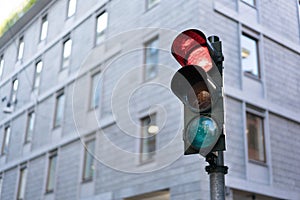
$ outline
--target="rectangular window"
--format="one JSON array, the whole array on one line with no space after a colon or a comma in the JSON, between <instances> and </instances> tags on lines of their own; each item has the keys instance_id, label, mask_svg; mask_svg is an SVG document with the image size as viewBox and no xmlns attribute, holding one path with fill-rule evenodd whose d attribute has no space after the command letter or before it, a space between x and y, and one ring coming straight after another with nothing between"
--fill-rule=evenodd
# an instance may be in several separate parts
<instances>
[{"instance_id":1,"label":"rectangular window","mask_svg":"<svg viewBox=\"0 0 300 200\"><path fill-rule=\"evenodd\" d=\"M91 91L90 104L90 108L93 109L98 107L99 106L100 98L101 89L100 82L101 82L100 79L100 72L95 74L92 77L92 84Z\"/></svg>"},{"instance_id":2,"label":"rectangular window","mask_svg":"<svg viewBox=\"0 0 300 200\"><path fill-rule=\"evenodd\" d=\"M160 2L160 0L147 0L147 9L150 9L151 8Z\"/></svg>"},{"instance_id":3,"label":"rectangular window","mask_svg":"<svg viewBox=\"0 0 300 200\"><path fill-rule=\"evenodd\" d=\"M32 139L33 134L34 130L35 118L35 113L33 110L29 112L27 116L27 124L26 128L25 143L29 143Z\"/></svg>"},{"instance_id":4,"label":"rectangular window","mask_svg":"<svg viewBox=\"0 0 300 200\"><path fill-rule=\"evenodd\" d=\"M76 11L76 4L77 4L76 0L69 0L68 3L68 12L67 16L70 17L74 15Z\"/></svg>"},{"instance_id":5,"label":"rectangular window","mask_svg":"<svg viewBox=\"0 0 300 200\"><path fill-rule=\"evenodd\" d=\"M64 41L63 46L63 59L62 68L64 68L68 67L70 63L70 59L72 47L72 40L70 39L68 39Z\"/></svg>"},{"instance_id":6,"label":"rectangular window","mask_svg":"<svg viewBox=\"0 0 300 200\"><path fill-rule=\"evenodd\" d=\"M83 172L83 178L82 176L83 181L88 181L93 179L94 169L94 161L95 143L95 139L93 139L86 142L85 143L84 161Z\"/></svg>"},{"instance_id":7,"label":"rectangular window","mask_svg":"<svg viewBox=\"0 0 300 200\"><path fill-rule=\"evenodd\" d=\"M47 15L45 15L42 19L41 29L40 36L40 41L42 41L46 39L48 31L48 24Z\"/></svg>"},{"instance_id":8,"label":"rectangular window","mask_svg":"<svg viewBox=\"0 0 300 200\"><path fill-rule=\"evenodd\" d=\"M10 126L7 126L6 128L5 126L3 138L1 151L1 155L4 155L8 153L9 144L10 140L10 136L11 132Z\"/></svg>"},{"instance_id":9,"label":"rectangular window","mask_svg":"<svg viewBox=\"0 0 300 200\"><path fill-rule=\"evenodd\" d=\"M41 74L43 66L43 62L42 61L38 61L36 64L35 68L34 81L33 86L33 90L37 90L38 89L40 84Z\"/></svg>"},{"instance_id":10,"label":"rectangular window","mask_svg":"<svg viewBox=\"0 0 300 200\"><path fill-rule=\"evenodd\" d=\"M64 94L65 93L61 92L57 94L56 101L55 113L54 122L54 127L57 127L62 125L63 118L64 114Z\"/></svg>"},{"instance_id":11,"label":"rectangular window","mask_svg":"<svg viewBox=\"0 0 300 200\"><path fill-rule=\"evenodd\" d=\"M19 84L18 79L14 79L12 83L11 93L10 100L10 106L12 106L17 103L17 95Z\"/></svg>"},{"instance_id":12,"label":"rectangular window","mask_svg":"<svg viewBox=\"0 0 300 200\"><path fill-rule=\"evenodd\" d=\"M254 76L259 78L260 76L259 71L258 52L258 42L256 39L249 36L245 34L242 34L241 39L241 51L242 65L242 69L245 74L250 74L248 75Z\"/></svg>"},{"instance_id":13,"label":"rectangular window","mask_svg":"<svg viewBox=\"0 0 300 200\"><path fill-rule=\"evenodd\" d=\"M20 170L20 174L19 179L18 187L17 200L23 200L25 197L26 182L27 176L27 169L26 167L22 167Z\"/></svg>"},{"instance_id":14,"label":"rectangular window","mask_svg":"<svg viewBox=\"0 0 300 200\"><path fill-rule=\"evenodd\" d=\"M4 175L0 174L0 199L1 197L3 184L3 176Z\"/></svg>"},{"instance_id":15,"label":"rectangular window","mask_svg":"<svg viewBox=\"0 0 300 200\"><path fill-rule=\"evenodd\" d=\"M96 43L97 45L104 41L105 37L105 31L107 27L108 21L108 16L107 12L105 12L101 13L98 17L97 15L97 20L96 37Z\"/></svg>"},{"instance_id":16,"label":"rectangular window","mask_svg":"<svg viewBox=\"0 0 300 200\"><path fill-rule=\"evenodd\" d=\"M141 119L141 126L142 130L141 135L141 141L140 152L141 154L140 161L143 162L151 161L154 157L156 149L156 135L158 131L158 127L156 124L156 115L154 114L152 115L151 115Z\"/></svg>"},{"instance_id":17,"label":"rectangular window","mask_svg":"<svg viewBox=\"0 0 300 200\"><path fill-rule=\"evenodd\" d=\"M143 194L136 196L123 199L125 200L170 200L171 198L170 199L170 194L169 190L164 190L160 191L157 191L144 194Z\"/></svg>"},{"instance_id":18,"label":"rectangular window","mask_svg":"<svg viewBox=\"0 0 300 200\"><path fill-rule=\"evenodd\" d=\"M49 193L54 191L55 182L56 172L57 155L57 151L53 151L49 157L49 160L47 176L46 188L46 192Z\"/></svg>"},{"instance_id":19,"label":"rectangular window","mask_svg":"<svg viewBox=\"0 0 300 200\"><path fill-rule=\"evenodd\" d=\"M24 40L22 36L19 40L18 51L18 53L17 60L22 60L24 52Z\"/></svg>"},{"instance_id":20,"label":"rectangular window","mask_svg":"<svg viewBox=\"0 0 300 200\"><path fill-rule=\"evenodd\" d=\"M244 2L252 6L255 6L255 2L256 4L255 0L241 0Z\"/></svg>"},{"instance_id":21,"label":"rectangular window","mask_svg":"<svg viewBox=\"0 0 300 200\"><path fill-rule=\"evenodd\" d=\"M145 79L148 80L156 77L158 72L158 52L159 54L158 47L158 38L156 38L145 44Z\"/></svg>"},{"instance_id":22,"label":"rectangular window","mask_svg":"<svg viewBox=\"0 0 300 200\"><path fill-rule=\"evenodd\" d=\"M264 134L263 117L247 112L246 115L247 127L246 134L247 132L248 146L248 154L249 160L252 160L262 162L266 162L265 153L265 143Z\"/></svg>"},{"instance_id":23,"label":"rectangular window","mask_svg":"<svg viewBox=\"0 0 300 200\"><path fill-rule=\"evenodd\" d=\"M0 81L3 73L4 67L4 57L2 54L0 57Z\"/></svg>"}]
</instances>

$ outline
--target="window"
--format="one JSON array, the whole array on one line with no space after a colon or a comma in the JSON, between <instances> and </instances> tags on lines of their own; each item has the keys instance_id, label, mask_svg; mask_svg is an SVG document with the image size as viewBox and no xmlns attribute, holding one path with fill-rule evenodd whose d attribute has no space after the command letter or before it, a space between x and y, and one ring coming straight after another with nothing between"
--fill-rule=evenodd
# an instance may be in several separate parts
<instances>
[{"instance_id":1,"label":"window","mask_svg":"<svg viewBox=\"0 0 300 200\"><path fill-rule=\"evenodd\" d=\"M61 92L57 94L56 101L55 113L54 122L54 127L56 127L61 126L64 114L64 94L65 93Z\"/></svg>"},{"instance_id":2,"label":"window","mask_svg":"<svg viewBox=\"0 0 300 200\"><path fill-rule=\"evenodd\" d=\"M17 103L17 93L19 85L18 79L14 79L12 83L11 94L10 100L10 104L12 105Z\"/></svg>"},{"instance_id":3,"label":"window","mask_svg":"<svg viewBox=\"0 0 300 200\"><path fill-rule=\"evenodd\" d=\"M248 142L248 154L249 160L252 160L262 162L266 162L265 153L265 147L264 134L263 117L247 112L246 114L247 128L246 130Z\"/></svg>"},{"instance_id":4,"label":"window","mask_svg":"<svg viewBox=\"0 0 300 200\"><path fill-rule=\"evenodd\" d=\"M93 155L95 151L95 139L94 139L87 141L85 144L84 160L83 173L83 178L82 176L83 181L87 181L92 180L94 172L94 159Z\"/></svg>"},{"instance_id":5,"label":"window","mask_svg":"<svg viewBox=\"0 0 300 200\"><path fill-rule=\"evenodd\" d=\"M4 175L0 174L0 198L2 193L3 180L3 176Z\"/></svg>"},{"instance_id":6,"label":"window","mask_svg":"<svg viewBox=\"0 0 300 200\"><path fill-rule=\"evenodd\" d=\"M125 200L170 200L170 192L168 190L164 190L162 191L157 191L153 192L140 195L124 199Z\"/></svg>"},{"instance_id":7,"label":"window","mask_svg":"<svg viewBox=\"0 0 300 200\"><path fill-rule=\"evenodd\" d=\"M22 60L24 52L24 41L22 36L19 40L18 53L17 60Z\"/></svg>"},{"instance_id":8,"label":"window","mask_svg":"<svg viewBox=\"0 0 300 200\"><path fill-rule=\"evenodd\" d=\"M65 40L63 44L63 59L62 68L65 68L69 66L70 62L70 58L72 46L72 40L68 38L68 39Z\"/></svg>"},{"instance_id":9,"label":"window","mask_svg":"<svg viewBox=\"0 0 300 200\"><path fill-rule=\"evenodd\" d=\"M152 7L160 2L160 0L147 0L147 9L153 8Z\"/></svg>"},{"instance_id":10,"label":"window","mask_svg":"<svg viewBox=\"0 0 300 200\"><path fill-rule=\"evenodd\" d=\"M141 135L141 143L140 150L141 154L140 161L142 162L146 162L153 159L155 154L156 146L156 135L158 131L158 127L156 124L156 115L154 114L152 115L151 115L141 119L142 132Z\"/></svg>"},{"instance_id":11,"label":"window","mask_svg":"<svg viewBox=\"0 0 300 200\"><path fill-rule=\"evenodd\" d=\"M27 169L26 167L22 167L20 170L19 180L18 187L17 200L23 200L25 197L26 180L27 178Z\"/></svg>"},{"instance_id":12,"label":"window","mask_svg":"<svg viewBox=\"0 0 300 200\"><path fill-rule=\"evenodd\" d=\"M101 89L100 82L101 82L100 79L100 72L97 73L92 76L92 84L91 91L90 104L90 108L92 108L93 109L98 107L99 106L100 98Z\"/></svg>"},{"instance_id":13,"label":"window","mask_svg":"<svg viewBox=\"0 0 300 200\"><path fill-rule=\"evenodd\" d=\"M76 2L77 4L76 0L69 0L68 3L68 12L67 16L70 17L74 15L76 11Z\"/></svg>"},{"instance_id":14,"label":"window","mask_svg":"<svg viewBox=\"0 0 300 200\"><path fill-rule=\"evenodd\" d=\"M46 191L48 193L52 192L54 191L55 181L56 171L57 155L57 151L53 151L49 157L49 161L47 174Z\"/></svg>"},{"instance_id":15,"label":"window","mask_svg":"<svg viewBox=\"0 0 300 200\"><path fill-rule=\"evenodd\" d=\"M38 89L40 84L41 74L43 66L43 62L42 61L38 61L36 64L35 68L34 81L33 86L33 90L37 90Z\"/></svg>"},{"instance_id":16,"label":"window","mask_svg":"<svg viewBox=\"0 0 300 200\"><path fill-rule=\"evenodd\" d=\"M242 33L241 42L241 49L242 65L242 69L245 74L251 75L257 77L261 76L260 75L259 73L258 58L258 41L255 39L247 35L243 34Z\"/></svg>"},{"instance_id":17,"label":"window","mask_svg":"<svg viewBox=\"0 0 300 200\"><path fill-rule=\"evenodd\" d=\"M2 54L0 57L0 80L1 78L3 73L4 67L4 57Z\"/></svg>"},{"instance_id":18,"label":"window","mask_svg":"<svg viewBox=\"0 0 300 200\"><path fill-rule=\"evenodd\" d=\"M40 41L42 41L46 39L48 31L48 24L47 15L45 15L42 19L41 31L40 36Z\"/></svg>"},{"instance_id":19,"label":"window","mask_svg":"<svg viewBox=\"0 0 300 200\"><path fill-rule=\"evenodd\" d=\"M252 6L255 6L255 2L256 4L255 0L241 0L244 2Z\"/></svg>"},{"instance_id":20,"label":"window","mask_svg":"<svg viewBox=\"0 0 300 200\"><path fill-rule=\"evenodd\" d=\"M8 153L9 144L11 131L10 126L6 126L8 127L5 127L3 137L1 152L1 155L4 155Z\"/></svg>"},{"instance_id":21,"label":"window","mask_svg":"<svg viewBox=\"0 0 300 200\"><path fill-rule=\"evenodd\" d=\"M158 72L157 66L158 64L158 38L156 38L150 41L151 42L146 43L145 48L145 79L148 80L156 77Z\"/></svg>"},{"instance_id":22,"label":"window","mask_svg":"<svg viewBox=\"0 0 300 200\"><path fill-rule=\"evenodd\" d=\"M96 37L96 43L97 45L104 41L105 37L105 31L107 27L108 21L108 16L107 12L105 12L101 13L98 17L97 15L97 20Z\"/></svg>"},{"instance_id":23,"label":"window","mask_svg":"<svg viewBox=\"0 0 300 200\"><path fill-rule=\"evenodd\" d=\"M34 130L35 118L35 113L32 109L28 114L27 117L27 123L26 130L25 139L25 143L29 143L32 139L33 134Z\"/></svg>"}]
</instances>

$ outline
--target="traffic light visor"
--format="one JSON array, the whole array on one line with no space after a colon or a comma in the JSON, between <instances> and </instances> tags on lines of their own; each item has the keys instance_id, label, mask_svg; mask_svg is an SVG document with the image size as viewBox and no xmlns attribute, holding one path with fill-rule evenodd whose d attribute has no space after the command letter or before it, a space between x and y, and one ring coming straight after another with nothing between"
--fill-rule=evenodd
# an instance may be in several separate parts
<instances>
[{"instance_id":1,"label":"traffic light visor","mask_svg":"<svg viewBox=\"0 0 300 200\"><path fill-rule=\"evenodd\" d=\"M211 107L211 93L206 84L205 79L207 79L207 76L203 69L196 66L190 65L183 68L179 69L173 77L171 84L171 88L175 95L186 105L194 112L203 112L208 111Z\"/></svg>"},{"instance_id":2,"label":"traffic light visor","mask_svg":"<svg viewBox=\"0 0 300 200\"><path fill-rule=\"evenodd\" d=\"M208 45L206 40L206 36L201 31L193 29L189 29L179 34L174 40L171 48L172 54L175 58L180 64L180 65L184 67L188 65L195 65L199 66L205 70L207 73L213 66L211 56L209 52Z\"/></svg>"}]
</instances>

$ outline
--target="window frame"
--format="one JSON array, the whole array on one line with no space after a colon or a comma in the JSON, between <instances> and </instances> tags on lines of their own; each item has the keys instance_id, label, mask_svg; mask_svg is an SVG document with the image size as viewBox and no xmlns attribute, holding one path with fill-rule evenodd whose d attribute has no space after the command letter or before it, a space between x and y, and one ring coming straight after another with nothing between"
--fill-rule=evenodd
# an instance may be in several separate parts
<instances>
[{"instance_id":1,"label":"window frame","mask_svg":"<svg viewBox=\"0 0 300 200\"><path fill-rule=\"evenodd\" d=\"M34 79L33 78L34 82L33 80L32 90L38 90L40 86L41 82L41 75L43 68L43 62L40 58L35 64ZM41 64L41 69L39 73L37 70L38 66L40 65L38 64ZM39 80L38 83L40 84L36 85L37 81L37 80Z\"/></svg>"},{"instance_id":2,"label":"window frame","mask_svg":"<svg viewBox=\"0 0 300 200\"><path fill-rule=\"evenodd\" d=\"M102 91L102 84L97 84L96 88L95 89L94 83L94 79L96 76L100 76L97 78L99 79L98 82L101 82L101 71L96 71L98 72L94 72L91 76L91 81L90 94L89 105L89 109L92 110L99 108L100 104L100 100ZM97 102L93 101L95 100L94 98L96 93L95 90L97 87L99 91L99 87L100 88L98 101Z\"/></svg>"},{"instance_id":3,"label":"window frame","mask_svg":"<svg viewBox=\"0 0 300 200\"><path fill-rule=\"evenodd\" d=\"M45 192L46 194L51 193L53 193L55 189L56 175L57 166L58 156L58 150L52 150L54 151L50 152L48 158L47 173L45 187ZM49 189L51 181L49 180L51 180L53 181L51 187ZM52 163L54 168L53 172L52 170ZM53 158L54 160L55 158L55 162L53 163Z\"/></svg>"},{"instance_id":4,"label":"window frame","mask_svg":"<svg viewBox=\"0 0 300 200\"><path fill-rule=\"evenodd\" d=\"M55 104L55 108L53 124L53 128L57 128L62 126L64 115L64 111L65 97L65 93L63 89L61 90L56 93ZM59 122L57 122L58 117L59 101L61 101L62 111L60 111L62 114L61 118Z\"/></svg>"},{"instance_id":5,"label":"window frame","mask_svg":"<svg viewBox=\"0 0 300 200\"><path fill-rule=\"evenodd\" d=\"M24 36L20 36L22 37L19 37L18 49L17 54L17 61L21 61L20 62L23 60L24 54L25 44L24 40Z\"/></svg>"},{"instance_id":6,"label":"window frame","mask_svg":"<svg viewBox=\"0 0 300 200\"><path fill-rule=\"evenodd\" d=\"M153 135L151 136L148 130L145 132L146 127L147 129L152 125L156 125L157 127L157 113L153 113L140 118L140 122L141 126L140 133L141 136L140 141L139 151L140 153L139 160L141 164L143 164L151 162L155 160L156 151L157 147L157 136L156 138L157 133L152 133ZM149 150L149 145L154 145L154 151L151 152L151 151L144 152L144 149L146 148ZM144 123L146 120L150 120L149 125L148 123L147 128ZM143 146L147 143L147 147L145 147Z\"/></svg>"},{"instance_id":7,"label":"window frame","mask_svg":"<svg viewBox=\"0 0 300 200\"><path fill-rule=\"evenodd\" d=\"M10 125L6 125L4 128L4 133L2 139L1 154L1 156L6 155L7 155L10 141L11 133L11 129Z\"/></svg>"},{"instance_id":8,"label":"window frame","mask_svg":"<svg viewBox=\"0 0 300 200\"><path fill-rule=\"evenodd\" d=\"M24 200L26 191L27 180L28 170L26 165L22 166L21 165L19 172L18 186L17 191L17 198L15 199L20 200ZM24 173L26 174L23 174Z\"/></svg>"},{"instance_id":9,"label":"window frame","mask_svg":"<svg viewBox=\"0 0 300 200\"><path fill-rule=\"evenodd\" d=\"M145 42L144 45L144 68L143 77L145 81L148 81L157 78L159 73L158 64L159 66L159 36L157 35L154 37L153 37ZM147 57L149 56L147 54L150 49L154 47L148 46L154 43L155 41L157 44L157 46L153 48L156 48L156 55L157 63L154 63L155 67L155 73L153 77L148 75L149 66L151 63L152 62L148 63L147 60L152 59Z\"/></svg>"},{"instance_id":10,"label":"window frame","mask_svg":"<svg viewBox=\"0 0 300 200\"><path fill-rule=\"evenodd\" d=\"M17 97L19 86L19 81L17 77L14 77L12 80L11 90L10 95L10 107L14 107L14 106L17 102ZM15 81L17 81L17 85L15 89Z\"/></svg>"},{"instance_id":11,"label":"window frame","mask_svg":"<svg viewBox=\"0 0 300 200\"><path fill-rule=\"evenodd\" d=\"M107 30L108 29L109 15L107 11L108 10L103 10L96 15L96 19L95 36L95 44L96 46L102 44L105 39ZM98 31L98 22L101 16L105 15L103 14L106 14L106 25L104 29L99 32Z\"/></svg>"},{"instance_id":12,"label":"window frame","mask_svg":"<svg viewBox=\"0 0 300 200\"><path fill-rule=\"evenodd\" d=\"M96 149L96 139L94 136L89 138L84 142L84 150L83 161L82 174L82 178L81 176L82 183L89 182L93 181L95 174L95 160L93 154L95 153ZM93 146L90 148L93 148L92 151L89 149L88 144L91 144L91 142ZM89 159L91 159L90 161L89 163Z\"/></svg>"},{"instance_id":13,"label":"window frame","mask_svg":"<svg viewBox=\"0 0 300 200\"><path fill-rule=\"evenodd\" d=\"M253 108L250 106L249 105L246 109L245 113L246 121L246 126L245 131L246 129L247 149L248 161L251 162L259 164L267 165L268 161L267 157L266 140L266 132L265 115L264 111L257 108ZM258 153L259 155L260 151L263 151L263 158L262 160L258 158L259 159L254 158L250 156L250 144L248 128L248 115L252 115L254 117L259 118L260 122L260 125L261 133L257 133L255 140L258 141L259 137L262 137L262 148L264 149L258 149Z\"/></svg>"},{"instance_id":14,"label":"window frame","mask_svg":"<svg viewBox=\"0 0 300 200\"><path fill-rule=\"evenodd\" d=\"M241 0L241 2L246 4L247 5L252 7L255 8L257 7L257 0L253 0L253 4L252 4L248 2L246 1L248 0Z\"/></svg>"},{"instance_id":15,"label":"window frame","mask_svg":"<svg viewBox=\"0 0 300 200\"><path fill-rule=\"evenodd\" d=\"M68 19L74 16L77 10L77 0L68 0L67 7L67 19ZM73 1L75 5L74 6L73 12L71 13L72 10L70 8L71 2Z\"/></svg>"},{"instance_id":16,"label":"window frame","mask_svg":"<svg viewBox=\"0 0 300 200\"><path fill-rule=\"evenodd\" d=\"M241 40L240 47L240 53L241 67L242 73L244 76L259 80L263 79L262 78L261 68L260 55L260 41L259 34L255 32L249 30L243 29L240 36L240 42ZM242 52L243 45L242 44L242 37L245 37L249 39L254 41L255 43L256 49L256 53L257 61L256 59L257 71L257 75L253 74L254 73L249 73L244 70L243 61L243 57L241 56Z\"/></svg>"},{"instance_id":17,"label":"window frame","mask_svg":"<svg viewBox=\"0 0 300 200\"><path fill-rule=\"evenodd\" d=\"M2 78L2 74L3 76L5 62L4 58L4 54L0 54L0 81Z\"/></svg>"},{"instance_id":18,"label":"window frame","mask_svg":"<svg viewBox=\"0 0 300 200\"><path fill-rule=\"evenodd\" d=\"M41 41L39 42L44 41L46 40L48 35L48 31L49 23L47 14L46 14L42 17L41 22L40 36L39 39ZM46 23L46 25L44 24ZM45 28L44 26L45 25Z\"/></svg>"},{"instance_id":19,"label":"window frame","mask_svg":"<svg viewBox=\"0 0 300 200\"><path fill-rule=\"evenodd\" d=\"M146 0L146 10L149 10L157 5L162 1L160 0L153 0L155 1L151 3L150 1L152 0Z\"/></svg>"},{"instance_id":20,"label":"window frame","mask_svg":"<svg viewBox=\"0 0 300 200\"><path fill-rule=\"evenodd\" d=\"M63 44L62 59L61 68L62 70L68 68L70 66L72 51L73 42L69 34L68 36L66 36L63 40ZM67 48L67 43L70 42L70 51L66 57L65 55L66 53L65 52L68 47Z\"/></svg>"},{"instance_id":21,"label":"window frame","mask_svg":"<svg viewBox=\"0 0 300 200\"><path fill-rule=\"evenodd\" d=\"M24 144L30 143L32 140L33 135L35 126L35 122L36 118L35 114L36 114L34 109L32 108L33 109L29 109L27 113L26 129L25 134L24 140ZM31 125L32 122L33 124L32 130L29 130ZM30 121L33 120L33 122ZM33 119L32 117L33 115Z\"/></svg>"}]
</instances>

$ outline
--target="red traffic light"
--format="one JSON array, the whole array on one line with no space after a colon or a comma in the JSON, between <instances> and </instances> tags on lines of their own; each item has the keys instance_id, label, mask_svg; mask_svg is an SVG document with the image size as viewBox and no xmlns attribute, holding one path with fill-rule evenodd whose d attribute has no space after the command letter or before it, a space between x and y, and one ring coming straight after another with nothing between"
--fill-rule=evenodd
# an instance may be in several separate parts
<instances>
[{"instance_id":1,"label":"red traffic light","mask_svg":"<svg viewBox=\"0 0 300 200\"><path fill-rule=\"evenodd\" d=\"M172 54L175 58L180 64L181 66L194 65L200 66L206 72L208 72L211 68L212 70L213 65L210 53L209 52L208 45L206 40L206 36L201 31L194 29L189 29L179 34L174 40L171 49Z\"/></svg>"}]
</instances>

